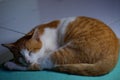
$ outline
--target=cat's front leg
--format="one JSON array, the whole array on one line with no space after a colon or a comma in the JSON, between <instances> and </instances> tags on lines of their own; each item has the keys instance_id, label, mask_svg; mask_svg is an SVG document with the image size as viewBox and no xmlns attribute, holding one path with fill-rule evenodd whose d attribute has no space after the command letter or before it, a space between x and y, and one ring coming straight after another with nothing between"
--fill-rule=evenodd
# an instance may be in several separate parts
<instances>
[{"instance_id":1,"label":"cat's front leg","mask_svg":"<svg viewBox=\"0 0 120 80\"><path fill-rule=\"evenodd\" d=\"M9 70L22 70L20 71L28 70L28 68L24 66L21 66L13 62L9 61L10 62L6 62L4 65L4 67L8 69Z\"/></svg>"},{"instance_id":2,"label":"cat's front leg","mask_svg":"<svg viewBox=\"0 0 120 80\"><path fill-rule=\"evenodd\" d=\"M36 71L41 70L42 70L42 69L39 64L35 63L33 63L29 65L28 70Z\"/></svg>"}]
</instances>

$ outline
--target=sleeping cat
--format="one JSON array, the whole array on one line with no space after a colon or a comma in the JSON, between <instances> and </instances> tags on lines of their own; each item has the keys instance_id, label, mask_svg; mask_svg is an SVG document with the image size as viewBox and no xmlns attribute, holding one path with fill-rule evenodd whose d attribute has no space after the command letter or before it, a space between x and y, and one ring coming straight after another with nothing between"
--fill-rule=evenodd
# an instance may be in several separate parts
<instances>
[{"instance_id":1,"label":"sleeping cat","mask_svg":"<svg viewBox=\"0 0 120 80\"><path fill-rule=\"evenodd\" d=\"M115 66L117 62L118 58L118 50L119 46L118 39L114 33L107 25L100 21L96 19L88 17L82 16L78 16L80 17L72 17L66 18L59 20L55 20L51 22L44 24L39 25L37 26L24 36L15 42L14 43L6 44L1 44L6 47L13 53L14 57L14 61L10 61L5 63L4 66L10 70L37 70L50 69L55 71L62 72L79 75L93 76L102 75L107 73L111 71ZM23 64L24 61L24 66Z\"/></svg>"}]
</instances>

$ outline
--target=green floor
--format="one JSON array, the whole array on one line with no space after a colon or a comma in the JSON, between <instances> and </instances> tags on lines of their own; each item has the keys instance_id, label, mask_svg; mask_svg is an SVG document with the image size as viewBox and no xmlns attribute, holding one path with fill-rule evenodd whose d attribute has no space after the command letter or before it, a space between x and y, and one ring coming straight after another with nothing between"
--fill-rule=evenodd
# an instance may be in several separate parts
<instances>
[{"instance_id":1,"label":"green floor","mask_svg":"<svg viewBox=\"0 0 120 80\"><path fill-rule=\"evenodd\" d=\"M36 72L28 71L25 72L21 71L6 71L2 69L0 69L0 80L120 80L120 59L119 60L117 66L115 67L113 71L108 74L103 76L93 77L81 76L71 75L59 73L47 71L34 71ZM120 58L120 54L119 57Z\"/></svg>"}]
</instances>

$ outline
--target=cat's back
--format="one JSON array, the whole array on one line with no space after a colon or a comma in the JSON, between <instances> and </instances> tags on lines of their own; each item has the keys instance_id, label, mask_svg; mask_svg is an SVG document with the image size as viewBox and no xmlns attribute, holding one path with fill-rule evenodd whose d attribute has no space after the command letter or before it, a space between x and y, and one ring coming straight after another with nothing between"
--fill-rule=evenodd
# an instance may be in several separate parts
<instances>
[{"instance_id":1,"label":"cat's back","mask_svg":"<svg viewBox=\"0 0 120 80\"><path fill-rule=\"evenodd\" d=\"M110 27L101 21L100 20L88 17L81 16L83 17L77 17L73 20L75 21L72 21L68 24L64 33L65 33L64 40L65 42L70 40L72 39L76 39L88 41L91 40L91 42L98 41L96 42L107 41L110 43L113 41L114 42L118 42L118 40L115 34Z\"/></svg>"},{"instance_id":2,"label":"cat's back","mask_svg":"<svg viewBox=\"0 0 120 80\"><path fill-rule=\"evenodd\" d=\"M101 21L97 19L92 18L83 16L79 16L81 17L76 17L75 16L74 21L69 22L69 25L68 23L65 33L65 35L68 37L66 38L70 37L66 35L71 35L70 38L76 38L77 37L78 39L78 36L83 37L81 36L86 37L88 37L86 36L92 37L92 36L97 38L98 36L99 38L103 36L105 37L106 36L116 37L116 36L112 30L111 30L109 26L108 26L104 23ZM68 19L65 20L68 21L69 21L69 17Z\"/></svg>"}]
</instances>

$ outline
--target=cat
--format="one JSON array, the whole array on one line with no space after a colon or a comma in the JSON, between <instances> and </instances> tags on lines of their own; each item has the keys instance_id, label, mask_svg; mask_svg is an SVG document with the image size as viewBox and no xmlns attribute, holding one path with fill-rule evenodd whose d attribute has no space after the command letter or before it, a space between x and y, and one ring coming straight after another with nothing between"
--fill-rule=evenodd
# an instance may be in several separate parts
<instances>
[{"instance_id":1,"label":"cat","mask_svg":"<svg viewBox=\"0 0 120 80\"><path fill-rule=\"evenodd\" d=\"M103 75L109 73L115 66L117 62L118 58L119 45L119 41L114 32L106 24L99 20L94 18L83 16L80 16L76 17L70 17L52 21L44 24L39 25L34 28L24 36L16 41L16 42L8 44L2 44L3 46L8 48L13 54L14 55L14 59L13 61L9 61L4 64L4 66L10 70L39 70L48 69L59 72L63 72L65 73L78 75L93 76ZM22 64L25 63L24 65Z\"/></svg>"}]
</instances>

